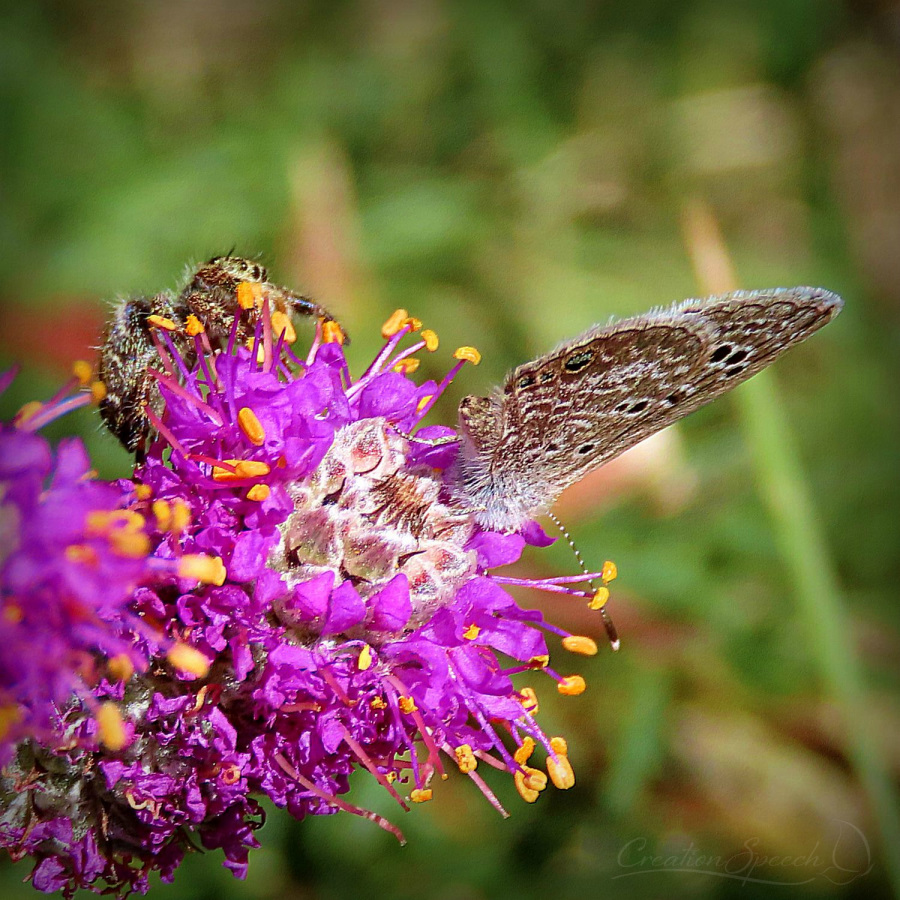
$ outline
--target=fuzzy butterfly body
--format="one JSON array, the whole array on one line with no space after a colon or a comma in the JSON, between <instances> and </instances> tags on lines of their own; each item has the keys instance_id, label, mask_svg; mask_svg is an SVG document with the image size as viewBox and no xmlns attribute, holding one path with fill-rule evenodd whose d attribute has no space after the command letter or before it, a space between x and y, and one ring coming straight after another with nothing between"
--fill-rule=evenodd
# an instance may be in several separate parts
<instances>
[{"instance_id":1,"label":"fuzzy butterfly body","mask_svg":"<svg viewBox=\"0 0 900 900\"><path fill-rule=\"evenodd\" d=\"M819 288L794 288L735 293L679 303L673 307L594 328L541 357L514 370L490 397L465 397L458 407L462 443L452 476L455 501L473 511L476 521L485 529L514 532L537 515L547 512L560 493L592 470L759 372L792 346L804 340L837 315L843 302L836 294Z\"/></svg>"}]
</instances>

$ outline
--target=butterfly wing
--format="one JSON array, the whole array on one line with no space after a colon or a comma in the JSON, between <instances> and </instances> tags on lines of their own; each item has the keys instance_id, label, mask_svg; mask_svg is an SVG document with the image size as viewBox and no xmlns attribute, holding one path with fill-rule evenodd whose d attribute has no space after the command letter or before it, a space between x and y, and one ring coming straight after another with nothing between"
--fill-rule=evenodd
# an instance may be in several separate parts
<instances>
[{"instance_id":1,"label":"butterfly wing","mask_svg":"<svg viewBox=\"0 0 900 900\"><path fill-rule=\"evenodd\" d=\"M592 329L548 354L514 370L493 398L466 398L459 409L463 441L456 476L457 494L469 500L481 525L511 531L549 507L562 490L595 468L752 376L833 318L843 305L838 295L815 287L743 292L683 303L669 309Z\"/></svg>"}]
</instances>

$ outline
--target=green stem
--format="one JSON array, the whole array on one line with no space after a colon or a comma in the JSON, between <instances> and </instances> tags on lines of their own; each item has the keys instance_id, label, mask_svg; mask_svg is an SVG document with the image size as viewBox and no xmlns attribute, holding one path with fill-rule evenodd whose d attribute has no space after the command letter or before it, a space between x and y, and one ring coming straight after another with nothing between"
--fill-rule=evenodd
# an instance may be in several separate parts
<instances>
[{"instance_id":1,"label":"green stem","mask_svg":"<svg viewBox=\"0 0 900 900\"><path fill-rule=\"evenodd\" d=\"M900 896L900 807L881 749L866 724L868 709L863 676L847 624L848 617L791 432L772 374L765 371L735 393L745 429L753 448L758 478L779 538L782 555L790 571L805 626L824 683L842 714L848 752L853 766L867 794L880 834L886 870L896 897Z\"/></svg>"}]
</instances>

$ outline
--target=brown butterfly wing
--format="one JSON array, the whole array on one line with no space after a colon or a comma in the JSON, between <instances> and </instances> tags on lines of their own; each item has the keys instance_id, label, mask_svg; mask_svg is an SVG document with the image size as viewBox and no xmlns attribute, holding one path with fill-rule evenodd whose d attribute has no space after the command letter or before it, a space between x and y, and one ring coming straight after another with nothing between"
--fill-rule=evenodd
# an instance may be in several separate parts
<instances>
[{"instance_id":1,"label":"brown butterfly wing","mask_svg":"<svg viewBox=\"0 0 900 900\"><path fill-rule=\"evenodd\" d=\"M841 308L840 297L822 289L797 288L734 294L683 303L668 310L629 319L591 330L550 353L513 371L498 394L488 400L467 397L459 412L463 431L470 436L461 449L459 493L470 494L474 508L494 510L483 517L485 526L511 528L548 508L562 490L593 469L752 376L831 319ZM466 402L478 413L468 430Z\"/></svg>"}]
</instances>

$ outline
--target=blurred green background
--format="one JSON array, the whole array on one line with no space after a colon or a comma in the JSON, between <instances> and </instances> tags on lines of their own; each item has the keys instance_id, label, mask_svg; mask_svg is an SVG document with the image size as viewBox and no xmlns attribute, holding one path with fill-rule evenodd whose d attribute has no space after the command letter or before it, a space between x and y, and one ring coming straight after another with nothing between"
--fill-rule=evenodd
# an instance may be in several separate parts
<instances>
[{"instance_id":1,"label":"blurred green background","mask_svg":"<svg viewBox=\"0 0 900 900\"><path fill-rule=\"evenodd\" d=\"M353 335L350 360L361 371L379 343L378 326L396 306L406 307L441 335L442 347L419 371L442 374L454 345L475 344L485 361L466 370L432 420L451 421L460 396L485 391L510 368L594 323L699 293L684 238L700 202L719 220L743 287L820 283L845 295L848 307L834 324L731 398L716 403L570 491L558 508L589 564L619 563L610 609L623 636L623 650L584 661L556 648L556 663L589 679L585 695L564 700L537 679L545 730L567 736L579 784L526 807L503 777L487 778L513 814L503 821L460 775L436 786L434 801L403 816L365 775L350 797L393 818L410 838L404 849L371 824L344 814L294 823L273 811L244 883L231 880L217 853L192 857L155 898L335 898L373 896L451 900L516 897L879 897L900 884L900 838L893 786L900 768L898 381L900 298L900 20L893 2L673 0L297 3L289 0L5 3L1 33L2 169L0 357L24 362L24 375L2 401L4 414L55 389L73 359L89 355L112 297L176 286L188 264L231 249L263 258L276 281L307 289L337 314ZM56 435L79 428L104 476L123 474L128 461L89 410L55 426ZM521 594L563 625L600 638L599 622L583 608ZM527 557L519 570L547 574L576 570L563 543ZM30 897L26 865L0 867L1 896Z\"/></svg>"}]
</instances>

